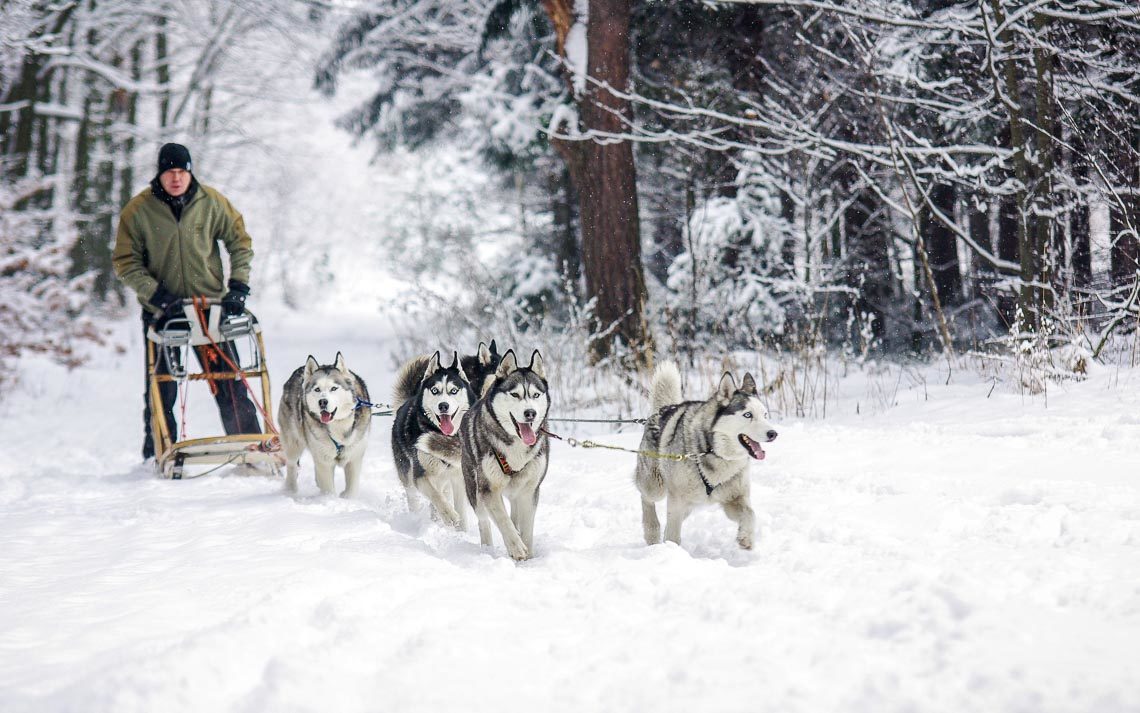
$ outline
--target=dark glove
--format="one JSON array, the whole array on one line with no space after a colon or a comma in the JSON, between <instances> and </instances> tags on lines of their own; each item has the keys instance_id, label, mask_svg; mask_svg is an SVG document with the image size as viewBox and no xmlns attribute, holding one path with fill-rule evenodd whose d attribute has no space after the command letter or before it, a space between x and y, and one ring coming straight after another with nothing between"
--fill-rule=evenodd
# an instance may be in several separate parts
<instances>
[{"instance_id":1,"label":"dark glove","mask_svg":"<svg viewBox=\"0 0 1140 713\"><path fill-rule=\"evenodd\" d=\"M155 291L148 300L149 303L163 312L157 319L158 322L163 323L174 317L179 317L184 316L181 299L168 291L162 283L159 283Z\"/></svg>"},{"instance_id":2,"label":"dark glove","mask_svg":"<svg viewBox=\"0 0 1140 713\"><path fill-rule=\"evenodd\" d=\"M226 293L221 302L225 316L235 316L243 314L245 310L245 302L250 292L250 287L244 283L231 278L228 282L229 291Z\"/></svg>"}]
</instances>

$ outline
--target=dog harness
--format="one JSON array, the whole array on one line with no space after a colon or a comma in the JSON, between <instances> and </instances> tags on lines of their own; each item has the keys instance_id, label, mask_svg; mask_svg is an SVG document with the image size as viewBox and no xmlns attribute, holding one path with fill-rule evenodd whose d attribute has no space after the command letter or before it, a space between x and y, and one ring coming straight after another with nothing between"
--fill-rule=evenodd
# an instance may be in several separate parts
<instances>
[{"instance_id":1,"label":"dog harness","mask_svg":"<svg viewBox=\"0 0 1140 713\"><path fill-rule=\"evenodd\" d=\"M492 451L496 458L504 475L510 476L516 473L511 467L504 456L496 451Z\"/></svg>"},{"instance_id":2,"label":"dog harness","mask_svg":"<svg viewBox=\"0 0 1140 713\"><path fill-rule=\"evenodd\" d=\"M695 460L699 476L706 490L706 495L710 497L713 491L719 484L717 486L711 485L703 473L700 458L695 459Z\"/></svg>"}]
</instances>

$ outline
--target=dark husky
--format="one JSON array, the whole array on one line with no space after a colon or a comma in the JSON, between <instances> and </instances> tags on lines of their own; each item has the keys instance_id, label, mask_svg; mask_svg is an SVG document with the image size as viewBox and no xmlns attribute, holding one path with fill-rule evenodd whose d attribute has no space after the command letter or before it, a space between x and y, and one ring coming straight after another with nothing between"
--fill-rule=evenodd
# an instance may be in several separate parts
<instances>
[{"instance_id":1,"label":"dark husky","mask_svg":"<svg viewBox=\"0 0 1140 713\"><path fill-rule=\"evenodd\" d=\"M447 441L454 441L459 425L468 409L476 398L459 363L458 354L454 354L451 367L442 367L440 353L436 352L432 357L422 356L412 359L401 368L394 387L393 404L397 409L392 428L392 447L397 473L406 491L409 507L414 510L419 506L413 491L417 490L430 501L436 514L449 525L463 529L465 510L462 477L455 455L456 447L448 448ZM452 503L448 502L445 495L449 490Z\"/></svg>"},{"instance_id":2,"label":"dark husky","mask_svg":"<svg viewBox=\"0 0 1140 713\"><path fill-rule=\"evenodd\" d=\"M533 527L540 486L547 472L549 444L545 429L550 402L541 356L537 350L533 353L529 367L519 367L513 350L508 350L503 357L485 394L477 401L460 426L461 462L467 497L478 518L481 545L492 545L490 521L495 523L512 558L521 560L529 558L533 549ZM509 515L503 499L505 495L511 504Z\"/></svg>"},{"instance_id":3,"label":"dark husky","mask_svg":"<svg viewBox=\"0 0 1140 713\"><path fill-rule=\"evenodd\" d=\"M492 380L502 358L497 349L496 341L492 339L489 346L480 341L476 355L466 355L461 358L461 367L477 397L481 397Z\"/></svg>"},{"instance_id":4,"label":"dark husky","mask_svg":"<svg viewBox=\"0 0 1140 713\"><path fill-rule=\"evenodd\" d=\"M304 366L296 369L285 383L279 410L280 436L287 462L287 489L296 492L300 456L307 449L313 457L317 485L323 493L333 493L335 465L344 467L346 486L342 496L351 497L356 493L371 420L371 410L359 407L370 399L364 380L346 368L343 356L338 352L334 365L319 365L313 356L309 356Z\"/></svg>"},{"instance_id":5,"label":"dark husky","mask_svg":"<svg viewBox=\"0 0 1140 713\"><path fill-rule=\"evenodd\" d=\"M737 544L748 550L753 546L754 515L750 502L749 464L766 456L760 444L776 439L778 433L768 421L767 407L759 400L755 380L747 373L738 389L730 373L723 375L715 394L707 401L682 401L679 372L673 363L662 363L655 371L651 388L651 405L653 412L646 424L640 449L659 453L694 454L685 460L677 461L638 455L635 483L642 496L643 528L647 545L661 542L661 532L655 502L667 497L666 539L680 545L682 523L695 507L707 504L720 504L728 517L738 524Z\"/></svg>"}]
</instances>

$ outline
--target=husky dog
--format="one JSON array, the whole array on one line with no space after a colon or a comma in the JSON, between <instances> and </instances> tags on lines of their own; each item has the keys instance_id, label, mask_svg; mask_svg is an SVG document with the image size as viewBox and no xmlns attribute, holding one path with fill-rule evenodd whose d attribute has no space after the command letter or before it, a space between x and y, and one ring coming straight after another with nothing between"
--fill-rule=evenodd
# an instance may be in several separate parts
<instances>
[{"instance_id":1,"label":"husky dog","mask_svg":"<svg viewBox=\"0 0 1140 713\"><path fill-rule=\"evenodd\" d=\"M316 482L322 493L334 492L334 472L336 464L342 466L345 473L345 489L341 497L353 497L357 492L362 460L365 452L371 417L370 409L358 406L369 401L367 387L362 379L346 368L343 356L338 352L334 365L319 365L313 356L309 356L304 366L296 369L285 383L279 410L280 436L287 462L286 488L296 493L300 457L306 449L310 452L314 462Z\"/></svg>"},{"instance_id":2,"label":"husky dog","mask_svg":"<svg viewBox=\"0 0 1140 713\"><path fill-rule=\"evenodd\" d=\"M461 358L461 367L477 397L481 397L492 380L502 358L497 349L496 341L492 339L489 346L480 341L476 355L466 355Z\"/></svg>"},{"instance_id":3,"label":"husky dog","mask_svg":"<svg viewBox=\"0 0 1140 713\"><path fill-rule=\"evenodd\" d=\"M467 497L478 518L481 545L492 545L490 520L497 526L510 556L517 560L527 559L532 554L534 518L541 484L547 472L549 444L544 430L550 402L541 356L536 349L527 368L519 367L513 350L507 350L494 374L494 380L460 425L461 464ZM503 500L505 494L511 504L509 515Z\"/></svg>"},{"instance_id":4,"label":"husky dog","mask_svg":"<svg viewBox=\"0 0 1140 713\"><path fill-rule=\"evenodd\" d=\"M641 450L674 454L700 454L678 461L639 455L634 481L641 494L644 535L647 545L661 542L660 524L655 503L667 497L666 539L680 545L682 522L696 506L707 504L720 504L728 517L738 525L737 542L745 550L753 546L754 514L750 502L749 464L753 460L762 460L766 457L760 441L771 442L778 434L769 422L767 409L758 397L756 384L751 374L746 374L738 389L731 374L724 374L714 395L708 401L682 401L679 373L675 364L663 363L656 369L651 386L651 416L646 423Z\"/></svg>"},{"instance_id":5,"label":"husky dog","mask_svg":"<svg viewBox=\"0 0 1140 713\"><path fill-rule=\"evenodd\" d=\"M448 448L445 441L456 441L456 431L464 415L476 398L460 365L459 355L454 353L451 367L442 366L438 350L432 357L421 356L408 361L399 372L394 389L393 406L397 408L392 429L392 447L397 473L405 489L410 509L415 510L418 504L412 490L417 490L429 500L438 516L451 526L462 529L465 523L464 488L457 455L458 447ZM448 503L444 496L445 491L450 491L452 503ZM446 438L443 446L435 444L441 438Z\"/></svg>"}]
</instances>

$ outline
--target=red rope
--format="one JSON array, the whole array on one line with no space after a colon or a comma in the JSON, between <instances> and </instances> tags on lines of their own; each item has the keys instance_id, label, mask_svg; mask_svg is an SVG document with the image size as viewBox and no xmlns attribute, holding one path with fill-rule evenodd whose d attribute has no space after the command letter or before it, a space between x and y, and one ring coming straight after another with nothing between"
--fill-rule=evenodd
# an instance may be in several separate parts
<instances>
[{"instance_id":1,"label":"red rope","mask_svg":"<svg viewBox=\"0 0 1140 713\"><path fill-rule=\"evenodd\" d=\"M193 303L203 331L216 351L233 371L238 374L246 388L252 401L262 416L268 432L276 435L279 433L268 413L257 398L242 369L231 360L210 335L208 327L208 320L205 309L209 307L207 297L193 297Z\"/></svg>"}]
</instances>

